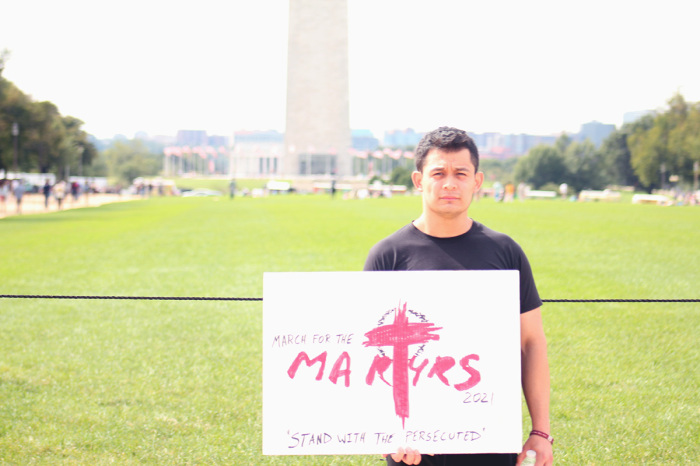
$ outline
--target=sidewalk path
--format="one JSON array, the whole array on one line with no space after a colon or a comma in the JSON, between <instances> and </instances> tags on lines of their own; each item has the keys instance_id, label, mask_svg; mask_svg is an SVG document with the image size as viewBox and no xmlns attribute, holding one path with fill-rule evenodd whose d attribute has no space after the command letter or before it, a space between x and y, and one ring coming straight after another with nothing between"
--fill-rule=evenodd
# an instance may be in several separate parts
<instances>
[{"instance_id":1,"label":"sidewalk path","mask_svg":"<svg viewBox=\"0 0 700 466\"><path fill-rule=\"evenodd\" d=\"M130 201L144 198L139 196L112 194L81 194L78 200L74 201L72 196L68 196L63 200L62 210L86 207L96 207L108 203ZM26 215L58 211L58 203L52 196L49 200L48 210L44 205L44 198L43 194L24 194L22 201L22 214ZM4 204L0 204L0 218L17 215L15 196L9 195Z\"/></svg>"}]
</instances>

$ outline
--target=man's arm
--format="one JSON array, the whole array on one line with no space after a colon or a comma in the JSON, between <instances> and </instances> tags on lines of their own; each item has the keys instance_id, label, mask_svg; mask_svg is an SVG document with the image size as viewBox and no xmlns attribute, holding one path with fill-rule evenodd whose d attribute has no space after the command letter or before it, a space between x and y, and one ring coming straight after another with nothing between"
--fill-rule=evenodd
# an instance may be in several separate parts
<instances>
[{"instance_id":1,"label":"man's arm","mask_svg":"<svg viewBox=\"0 0 700 466\"><path fill-rule=\"evenodd\" d=\"M531 311L521 314L521 355L522 385L523 391L532 422L532 429L550 434L549 408L550 400L550 379L547 355L547 345L542 322L541 310L538 308ZM533 435L528 438L518 459L518 465L524 459L526 450L535 450L537 454L536 466L553 464L552 446L547 439Z\"/></svg>"}]
</instances>

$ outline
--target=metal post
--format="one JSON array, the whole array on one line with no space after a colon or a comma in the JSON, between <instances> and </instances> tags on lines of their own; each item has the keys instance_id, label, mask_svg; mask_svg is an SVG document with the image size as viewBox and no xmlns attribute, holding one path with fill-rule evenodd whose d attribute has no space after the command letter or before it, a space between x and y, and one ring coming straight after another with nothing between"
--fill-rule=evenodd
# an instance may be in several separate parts
<instances>
[{"instance_id":1,"label":"metal post","mask_svg":"<svg viewBox=\"0 0 700 466\"><path fill-rule=\"evenodd\" d=\"M661 189L663 190L665 189L666 181L666 164L664 163L662 163L660 167L661 175Z\"/></svg>"},{"instance_id":2,"label":"metal post","mask_svg":"<svg viewBox=\"0 0 700 466\"><path fill-rule=\"evenodd\" d=\"M79 159L79 176L83 177L83 157L84 147L82 146L78 146L77 148Z\"/></svg>"},{"instance_id":3,"label":"metal post","mask_svg":"<svg viewBox=\"0 0 700 466\"><path fill-rule=\"evenodd\" d=\"M13 170L16 176L18 172L18 146L19 126L17 122L13 122L11 132L12 132L14 147L14 157Z\"/></svg>"}]
</instances>

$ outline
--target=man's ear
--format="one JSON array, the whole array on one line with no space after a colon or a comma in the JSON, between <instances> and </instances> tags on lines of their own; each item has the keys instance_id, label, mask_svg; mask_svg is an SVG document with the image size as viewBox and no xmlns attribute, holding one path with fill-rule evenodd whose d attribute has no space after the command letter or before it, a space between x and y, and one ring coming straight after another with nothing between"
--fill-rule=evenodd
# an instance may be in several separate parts
<instances>
[{"instance_id":1,"label":"man's ear","mask_svg":"<svg viewBox=\"0 0 700 466\"><path fill-rule=\"evenodd\" d=\"M484 173L482 172L477 172L475 175L475 192L479 190L481 187L483 183L484 179Z\"/></svg>"},{"instance_id":2,"label":"man's ear","mask_svg":"<svg viewBox=\"0 0 700 466\"><path fill-rule=\"evenodd\" d=\"M414 187L418 190L422 190L422 184L421 186L422 180L422 173L418 171L413 171L411 175L411 178L413 182Z\"/></svg>"}]
</instances>

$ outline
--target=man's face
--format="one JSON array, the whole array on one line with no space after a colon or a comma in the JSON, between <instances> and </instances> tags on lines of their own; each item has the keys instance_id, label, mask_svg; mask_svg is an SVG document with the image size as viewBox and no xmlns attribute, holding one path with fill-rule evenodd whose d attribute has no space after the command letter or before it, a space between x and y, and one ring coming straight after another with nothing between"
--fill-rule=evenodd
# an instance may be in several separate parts
<instances>
[{"instance_id":1,"label":"man's face","mask_svg":"<svg viewBox=\"0 0 700 466\"><path fill-rule=\"evenodd\" d=\"M424 163L422 172L414 171L412 177L415 186L423 191L423 205L425 213L433 213L445 218L453 218L466 213L474 195L480 188L483 181L483 173L476 173L469 150L465 148L458 151L447 152L439 149L433 149L428 153Z\"/></svg>"}]
</instances>

